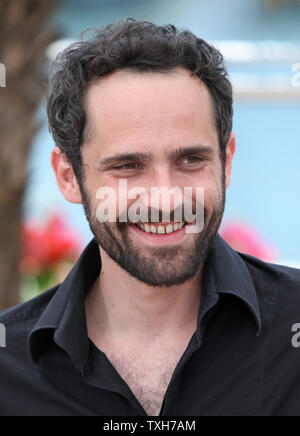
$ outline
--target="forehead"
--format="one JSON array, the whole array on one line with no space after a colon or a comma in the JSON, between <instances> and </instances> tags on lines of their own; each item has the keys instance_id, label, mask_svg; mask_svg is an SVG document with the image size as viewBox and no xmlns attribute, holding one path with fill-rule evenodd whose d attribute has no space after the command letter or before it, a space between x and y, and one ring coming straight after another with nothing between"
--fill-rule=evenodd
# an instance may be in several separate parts
<instances>
[{"instance_id":1,"label":"forehead","mask_svg":"<svg viewBox=\"0 0 300 436\"><path fill-rule=\"evenodd\" d=\"M122 70L113 73L100 79L91 85L87 93L85 101L89 136L92 142L97 142L104 149L108 145L111 149L116 146L120 147L124 144L128 149L140 145L150 146L159 143L162 149L165 145L181 146L186 141L190 143L197 142L215 144L218 140L213 111L213 106L208 89L197 76L191 76L190 72L182 68L178 68L170 72L159 73L155 72L137 72Z\"/></svg>"}]
</instances>

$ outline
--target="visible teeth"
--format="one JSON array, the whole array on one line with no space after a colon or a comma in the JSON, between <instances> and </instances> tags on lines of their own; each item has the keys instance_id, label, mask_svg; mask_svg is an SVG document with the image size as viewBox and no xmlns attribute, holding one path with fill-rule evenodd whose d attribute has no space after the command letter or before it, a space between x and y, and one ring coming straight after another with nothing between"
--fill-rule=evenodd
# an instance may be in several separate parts
<instances>
[{"instance_id":1,"label":"visible teeth","mask_svg":"<svg viewBox=\"0 0 300 436\"><path fill-rule=\"evenodd\" d=\"M138 227L142 229L144 231L148 233L151 232L151 233L160 234L168 234L176 231L182 228L185 224L184 222L180 222L180 223L169 224L165 227L161 225L156 226L152 224L142 223L138 224Z\"/></svg>"},{"instance_id":2,"label":"visible teeth","mask_svg":"<svg viewBox=\"0 0 300 436\"><path fill-rule=\"evenodd\" d=\"M173 232L173 228L172 224L168 224L165 230L166 233L170 233Z\"/></svg>"},{"instance_id":3,"label":"visible teeth","mask_svg":"<svg viewBox=\"0 0 300 436\"><path fill-rule=\"evenodd\" d=\"M144 224L144 228L147 233L151 232L150 231L150 226L148 224Z\"/></svg>"}]
</instances>

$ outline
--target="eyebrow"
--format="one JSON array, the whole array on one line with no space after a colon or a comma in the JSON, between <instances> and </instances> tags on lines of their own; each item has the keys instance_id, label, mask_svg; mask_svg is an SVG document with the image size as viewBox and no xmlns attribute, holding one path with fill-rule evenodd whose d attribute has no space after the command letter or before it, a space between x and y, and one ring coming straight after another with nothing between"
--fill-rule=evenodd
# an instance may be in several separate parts
<instances>
[{"instance_id":1,"label":"eyebrow","mask_svg":"<svg viewBox=\"0 0 300 436\"><path fill-rule=\"evenodd\" d=\"M180 147L168 153L168 159L171 160L175 160L186 156L196 154L207 155L213 155L214 153L214 148L210 146L200 145L195 146L181 147Z\"/></svg>"},{"instance_id":2,"label":"eyebrow","mask_svg":"<svg viewBox=\"0 0 300 436\"><path fill-rule=\"evenodd\" d=\"M114 164L118 164L122 162L129 161L140 161L149 162L153 161L153 155L150 153L146 153L136 152L134 153L126 153L118 154L103 159L97 163L97 169L100 169Z\"/></svg>"},{"instance_id":3,"label":"eyebrow","mask_svg":"<svg viewBox=\"0 0 300 436\"><path fill-rule=\"evenodd\" d=\"M107 167L113 165L128 161L153 162L154 158L152 153L133 152L135 153L123 153L114 155L103 159L98 162L96 166L99 170ZM184 147L182 146L176 149L166 153L167 158L171 161L190 155L194 154L209 155L213 155L214 151L214 148L210 146L200 145L195 146L190 146Z\"/></svg>"}]
</instances>

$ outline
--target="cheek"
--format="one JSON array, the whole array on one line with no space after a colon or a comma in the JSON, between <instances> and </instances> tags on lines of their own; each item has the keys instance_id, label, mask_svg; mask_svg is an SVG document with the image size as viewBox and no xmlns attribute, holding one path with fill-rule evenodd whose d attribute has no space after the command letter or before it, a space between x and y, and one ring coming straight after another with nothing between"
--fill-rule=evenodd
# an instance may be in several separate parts
<instances>
[{"instance_id":1,"label":"cheek","mask_svg":"<svg viewBox=\"0 0 300 436\"><path fill-rule=\"evenodd\" d=\"M213 185L215 186L208 186L206 190L205 191L204 203L206 211L210 216L212 212L220 202L221 200L221 191L220 186L219 186Z\"/></svg>"},{"instance_id":2,"label":"cheek","mask_svg":"<svg viewBox=\"0 0 300 436\"><path fill-rule=\"evenodd\" d=\"M86 180L86 186L88 186L88 192L90 197L94 204L104 200L97 199L101 193L102 189L102 199L104 195L109 195L110 199L116 198L116 202L118 199L118 193L119 189L117 184L110 182L112 181L105 177L97 177L90 175Z\"/></svg>"},{"instance_id":3,"label":"cheek","mask_svg":"<svg viewBox=\"0 0 300 436\"><path fill-rule=\"evenodd\" d=\"M193 186L193 191L197 192L196 191L196 186L202 189L204 193L204 199L205 207L209 209L213 207L216 202L221 198L222 190L222 183L221 174L216 174L216 171L212 168L207 166L204 170L195 177L190 179L191 186Z\"/></svg>"},{"instance_id":4,"label":"cheek","mask_svg":"<svg viewBox=\"0 0 300 436\"><path fill-rule=\"evenodd\" d=\"M111 225L115 224L116 220L121 219L127 219L128 209L137 199L128 198L129 187L119 185L119 181L107 180L100 184L95 187L94 199L95 209L103 210L105 204L107 208L105 213L109 213L113 218L109 220L109 224Z\"/></svg>"}]
</instances>

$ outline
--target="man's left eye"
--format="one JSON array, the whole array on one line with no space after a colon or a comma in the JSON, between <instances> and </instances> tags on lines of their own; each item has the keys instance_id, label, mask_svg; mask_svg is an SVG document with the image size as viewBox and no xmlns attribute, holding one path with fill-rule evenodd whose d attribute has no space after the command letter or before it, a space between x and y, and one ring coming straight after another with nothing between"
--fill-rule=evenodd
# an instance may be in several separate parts
<instances>
[{"instance_id":1,"label":"man's left eye","mask_svg":"<svg viewBox=\"0 0 300 436\"><path fill-rule=\"evenodd\" d=\"M199 157L195 156L187 156L189 157L185 157L182 161L182 163L193 164L197 163L203 160Z\"/></svg>"}]
</instances>

